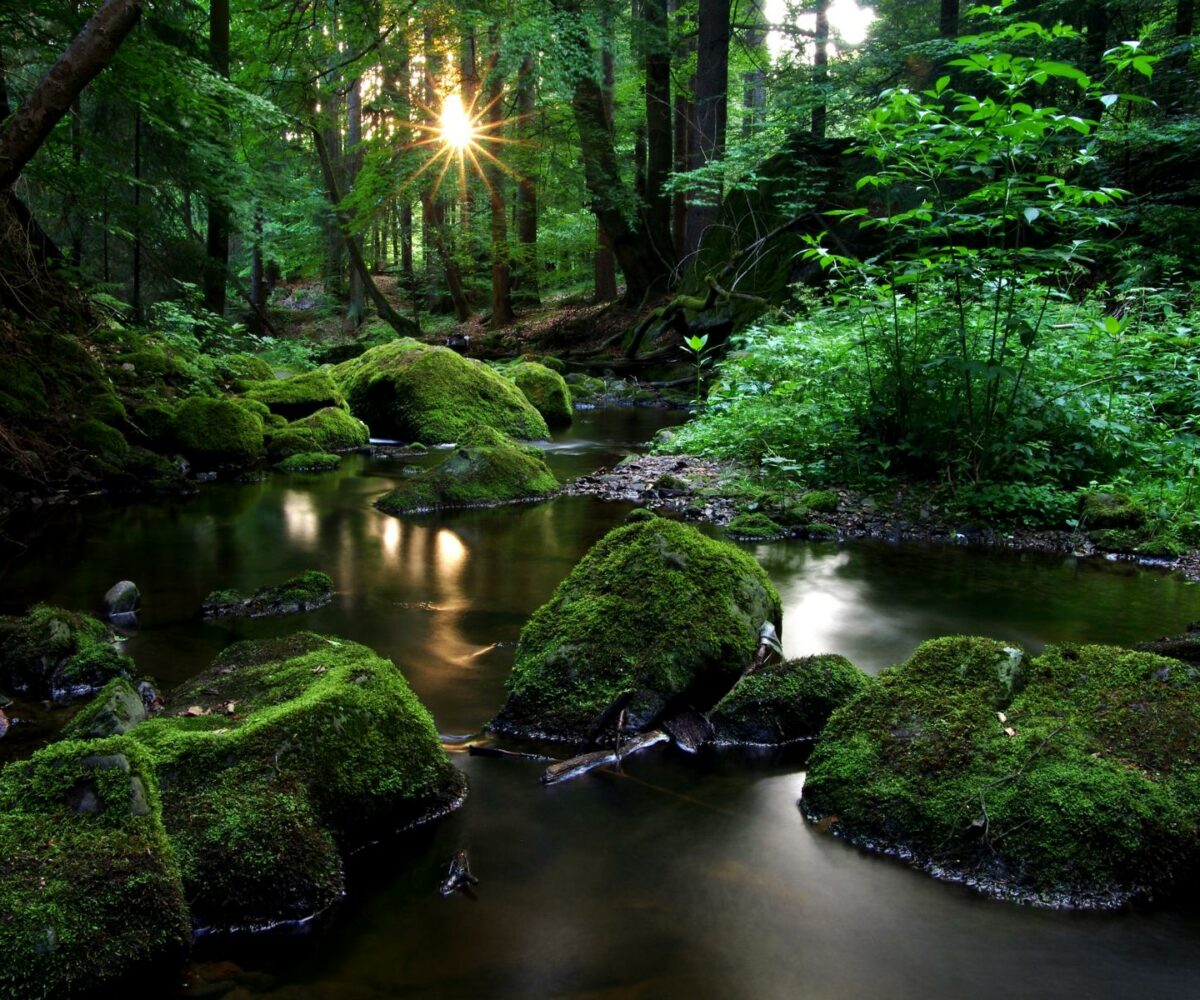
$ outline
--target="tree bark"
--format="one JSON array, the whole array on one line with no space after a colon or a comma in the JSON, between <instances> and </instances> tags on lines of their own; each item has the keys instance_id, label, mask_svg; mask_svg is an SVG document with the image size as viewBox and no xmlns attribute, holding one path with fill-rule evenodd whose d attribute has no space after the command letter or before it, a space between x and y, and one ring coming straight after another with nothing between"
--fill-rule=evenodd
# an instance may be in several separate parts
<instances>
[{"instance_id":1,"label":"tree bark","mask_svg":"<svg viewBox=\"0 0 1200 1000\"><path fill-rule=\"evenodd\" d=\"M765 48L767 25L762 5L765 0L751 0L750 7L749 24L743 28L745 49L754 68L743 74L743 111L742 134L748 138L764 120L766 104L765 73L762 66L766 65L767 55Z\"/></svg>"},{"instance_id":2,"label":"tree bark","mask_svg":"<svg viewBox=\"0 0 1200 1000\"><path fill-rule=\"evenodd\" d=\"M828 0L817 0L813 73L813 82L816 93L816 102L813 107L811 119L811 132L816 139L826 138L827 122L828 57L829 26L828 15Z\"/></svg>"},{"instance_id":3,"label":"tree bark","mask_svg":"<svg viewBox=\"0 0 1200 1000\"><path fill-rule=\"evenodd\" d=\"M420 332L416 325L398 314L379 290L371 277L361 253L350 234L348 221L339 206L342 198L333 164L323 138L322 130L314 126L310 130L313 137L328 195L353 267L357 270L367 293L376 307L379 316L387 322L399 333L406 336L414 336Z\"/></svg>"},{"instance_id":4,"label":"tree bark","mask_svg":"<svg viewBox=\"0 0 1200 1000\"><path fill-rule=\"evenodd\" d=\"M532 149L534 138L534 119L536 103L535 87L536 83L532 57L526 56L522 61L518 77L517 105L518 109L518 132L524 151L521 174L518 183L516 206L516 226L520 252L519 262L512 287L522 301L534 304L540 303L537 244L538 214L537 181L534 168L536 154Z\"/></svg>"},{"instance_id":5,"label":"tree bark","mask_svg":"<svg viewBox=\"0 0 1200 1000\"><path fill-rule=\"evenodd\" d=\"M602 35L601 64L605 124L612 143L614 130L613 121L613 108L615 84L615 63L612 12L609 0L603 0L601 16ZM601 223L597 220L596 240L597 244L594 256L594 301L601 302L616 300L618 294L614 253L609 239Z\"/></svg>"},{"instance_id":6,"label":"tree bark","mask_svg":"<svg viewBox=\"0 0 1200 1000\"><path fill-rule=\"evenodd\" d=\"M262 251L263 221L263 213L261 205L256 205L254 215L250 290L249 298L252 309L252 325L261 334L263 325L261 318L265 313L267 294L265 284L265 272Z\"/></svg>"},{"instance_id":7,"label":"tree bark","mask_svg":"<svg viewBox=\"0 0 1200 1000\"><path fill-rule=\"evenodd\" d=\"M939 15L939 35L945 39L957 39L959 31L959 25L960 7L959 0L941 0Z\"/></svg>"},{"instance_id":8,"label":"tree bark","mask_svg":"<svg viewBox=\"0 0 1200 1000\"><path fill-rule=\"evenodd\" d=\"M226 305L226 292L229 250L230 211L222 192L209 191L207 202L206 257L204 272L204 307L219 316L224 316ZM210 60L214 73L228 79L230 70L230 0L211 0L209 30Z\"/></svg>"},{"instance_id":9,"label":"tree bark","mask_svg":"<svg viewBox=\"0 0 1200 1000\"><path fill-rule=\"evenodd\" d=\"M362 123L361 78L357 77L352 81L347 94L347 115L348 121L346 149L343 160L345 168L345 188L348 192L357 180L362 160ZM362 325L365 315L365 288L362 276L357 268L352 268L350 273L349 298L346 316L346 325L353 331ZM358 232L351 236L357 254L362 258L364 242L362 234Z\"/></svg>"},{"instance_id":10,"label":"tree bark","mask_svg":"<svg viewBox=\"0 0 1200 1000\"><path fill-rule=\"evenodd\" d=\"M670 88L671 71L667 16L667 0L643 0L642 6L645 34L646 161L644 191L646 228L656 251L673 264L675 256L671 238L671 201L664 188L672 167L672 112Z\"/></svg>"},{"instance_id":11,"label":"tree bark","mask_svg":"<svg viewBox=\"0 0 1200 1000\"><path fill-rule=\"evenodd\" d=\"M691 152L689 168L695 170L723 157L726 137L727 103L728 53L730 37L730 0L700 0L698 18L697 62L695 110L696 146ZM720 213L720 191L709 191L694 195L689 199L685 229L685 246L688 253L696 252L708 227L716 223Z\"/></svg>"},{"instance_id":12,"label":"tree bark","mask_svg":"<svg viewBox=\"0 0 1200 1000\"><path fill-rule=\"evenodd\" d=\"M504 195L505 173L489 159L485 171L490 202L491 271L492 304L491 327L498 328L511 324L515 318L512 304L506 209ZM499 69L500 34L498 25L493 25L489 30L490 65L487 80L487 118L489 126L487 136L499 138L503 113L501 102L503 95L503 83Z\"/></svg>"},{"instance_id":13,"label":"tree bark","mask_svg":"<svg viewBox=\"0 0 1200 1000\"><path fill-rule=\"evenodd\" d=\"M0 136L0 190L10 188L61 118L67 113L77 96L92 79L110 63L120 45L137 22L146 0L107 0L103 6L84 26L22 103L19 109L5 120Z\"/></svg>"}]
</instances>

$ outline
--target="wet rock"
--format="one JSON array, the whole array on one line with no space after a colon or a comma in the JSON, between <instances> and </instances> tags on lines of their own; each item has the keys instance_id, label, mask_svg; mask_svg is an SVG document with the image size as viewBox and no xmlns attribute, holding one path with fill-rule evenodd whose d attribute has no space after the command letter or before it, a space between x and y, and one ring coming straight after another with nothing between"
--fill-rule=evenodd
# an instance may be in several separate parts
<instances>
[{"instance_id":1,"label":"wet rock","mask_svg":"<svg viewBox=\"0 0 1200 1000\"><path fill-rule=\"evenodd\" d=\"M567 427L573 422L573 410L571 392L561 374L541 364L534 362L523 362L507 369L504 374L512 380L542 416L549 427Z\"/></svg>"},{"instance_id":2,"label":"wet rock","mask_svg":"<svg viewBox=\"0 0 1200 1000\"><path fill-rule=\"evenodd\" d=\"M1200 744L1200 675L1171 659L1112 647L1063 645L1028 661L1017 650L990 639L951 637L924 643L909 661L888 671L830 718L811 757L801 806L809 818L830 823L834 832L869 849L900 854L939 877L961 880L991 894L1053 906L1111 907L1133 899L1164 895L1193 883L1200 854L1200 806L1193 791L1200 781L1200 766L1189 749Z\"/></svg>"},{"instance_id":3,"label":"wet rock","mask_svg":"<svg viewBox=\"0 0 1200 1000\"><path fill-rule=\"evenodd\" d=\"M663 727L678 748L689 753L695 753L712 740L714 734L712 724L701 714L691 710L686 710L675 715L665 721Z\"/></svg>"},{"instance_id":4,"label":"wet rock","mask_svg":"<svg viewBox=\"0 0 1200 1000\"><path fill-rule=\"evenodd\" d=\"M110 621L123 625L135 624L136 620L136 614L140 600L140 591L132 581L124 580L113 585L106 593L104 599L107 615Z\"/></svg>"},{"instance_id":5,"label":"wet rock","mask_svg":"<svg viewBox=\"0 0 1200 1000\"><path fill-rule=\"evenodd\" d=\"M37 605L22 617L0 617L0 684L20 694L59 701L83 697L94 693L115 677L133 675L134 661L119 652L110 628L92 617L44 605Z\"/></svg>"},{"instance_id":6,"label":"wet rock","mask_svg":"<svg viewBox=\"0 0 1200 1000\"><path fill-rule=\"evenodd\" d=\"M505 706L491 725L498 730L565 740L588 740L613 703L628 695L623 710L626 731L648 728L669 706L686 700L709 705L730 686L754 655L763 621L780 622L780 599L760 566L746 553L725 542L711 539L688 525L657 517L615 529L594 545L522 631Z\"/></svg>"},{"instance_id":7,"label":"wet rock","mask_svg":"<svg viewBox=\"0 0 1200 1000\"><path fill-rule=\"evenodd\" d=\"M315 610L329 603L334 593L333 581L328 575L318 571L307 571L280 584L261 588L249 597L233 589L210 592L202 606L202 614L206 617L259 617L287 615Z\"/></svg>"},{"instance_id":8,"label":"wet rock","mask_svg":"<svg viewBox=\"0 0 1200 1000\"><path fill-rule=\"evenodd\" d=\"M1191 623L1183 635L1161 637L1156 640L1139 643L1133 648L1140 650L1175 659L1196 666L1200 666L1200 623Z\"/></svg>"},{"instance_id":9,"label":"wet rock","mask_svg":"<svg viewBox=\"0 0 1200 1000\"><path fill-rule=\"evenodd\" d=\"M375 502L380 509L393 514L414 513L449 507L490 506L543 498L558 491L559 483L546 464L541 452L531 446L523 445L488 427L479 427L473 431L437 465L417 473Z\"/></svg>"},{"instance_id":10,"label":"wet rock","mask_svg":"<svg viewBox=\"0 0 1200 1000\"><path fill-rule=\"evenodd\" d=\"M147 709L141 693L127 678L120 677L112 680L101 690L94 700L77 714L63 730L64 738L92 739L124 734L146 717Z\"/></svg>"}]
</instances>

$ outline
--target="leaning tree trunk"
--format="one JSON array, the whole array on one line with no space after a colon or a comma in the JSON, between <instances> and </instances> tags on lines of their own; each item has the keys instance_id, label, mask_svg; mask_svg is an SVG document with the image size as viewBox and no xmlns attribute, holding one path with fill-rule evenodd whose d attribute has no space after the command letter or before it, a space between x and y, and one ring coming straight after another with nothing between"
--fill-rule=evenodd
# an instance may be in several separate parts
<instances>
[{"instance_id":1,"label":"leaning tree trunk","mask_svg":"<svg viewBox=\"0 0 1200 1000\"><path fill-rule=\"evenodd\" d=\"M103 7L88 21L14 114L8 117L0 134L0 191L11 187L57 123L70 109L77 96L92 79L110 63L120 45L136 24L146 0L107 0Z\"/></svg>"}]
</instances>

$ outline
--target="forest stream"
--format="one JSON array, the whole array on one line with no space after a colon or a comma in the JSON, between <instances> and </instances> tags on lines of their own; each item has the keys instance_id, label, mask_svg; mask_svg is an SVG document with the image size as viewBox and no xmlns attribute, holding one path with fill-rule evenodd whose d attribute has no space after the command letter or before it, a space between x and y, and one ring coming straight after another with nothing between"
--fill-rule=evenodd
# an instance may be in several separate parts
<instances>
[{"instance_id":1,"label":"forest stream","mask_svg":"<svg viewBox=\"0 0 1200 1000\"><path fill-rule=\"evenodd\" d=\"M228 643L306 628L363 642L399 664L471 783L467 804L448 818L361 853L353 861L348 899L306 932L199 941L181 996L355 998L407 996L772 997L1193 996L1200 993L1200 910L1174 905L1111 913L1062 912L998 902L850 847L805 822L796 806L804 781L804 751L682 753L667 746L553 789L538 784L543 763L456 753L499 709L521 626L596 539L623 521L629 506L567 496L542 504L393 518L374 509L370 502L404 475L403 461L353 455L332 475L276 474L261 484L209 484L194 498L58 507L24 526L29 548L0 576L0 612L19 612L35 600L93 610L112 581L132 578L144 594L140 626L125 645L140 669L169 687L199 673ZM1126 564L940 547L787 542L750 547L783 596L785 653L838 652L872 673L904 659L922 639L954 633L995 636L1036 651L1051 640L1127 643L1173 631L1200 615L1200 590L1176 577ZM670 410L588 410L546 447L547 461L562 480L611 465L681 415ZM199 603L215 587L255 588L309 567L328 571L338 588L332 604L300 618L201 620ZM445 899L437 891L451 857L465 848L480 885ZM4 744L9 755L42 735L34 724Z\"/></svg>"}]
</instances>

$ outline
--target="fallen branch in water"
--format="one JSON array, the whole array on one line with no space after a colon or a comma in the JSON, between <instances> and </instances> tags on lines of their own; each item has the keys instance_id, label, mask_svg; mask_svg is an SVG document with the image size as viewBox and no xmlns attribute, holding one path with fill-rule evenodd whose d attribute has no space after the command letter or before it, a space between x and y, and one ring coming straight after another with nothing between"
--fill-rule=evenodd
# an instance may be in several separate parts
<instances>
[{"instance_id":1,"label":"fallen branch in water","mask_svg":"<svg viewBox=\"0 0 1200 1000\"><path fill-rule=\"evenodd\" d=\"M513 758L543 762L560 760L558 758L546 755L506 750L497 747L472 743L467 746L468 756L478 756L500 758Z\"/></svg>"},{"instance_id":2,"label":"fallen branch in water","mask_svg":"<svg viewBox=\"0 0 1200 1000\"><path fill-rule=\"evenodd\" d=\"M627 756L669 739L666 733L660 730L654 730L631 738L618 749L605 750L588 753L550 765L542 775L541 782L548 785L568 780L607 764L618 763Z\"/></svg>"}]
</instances>

